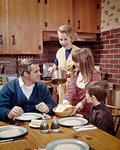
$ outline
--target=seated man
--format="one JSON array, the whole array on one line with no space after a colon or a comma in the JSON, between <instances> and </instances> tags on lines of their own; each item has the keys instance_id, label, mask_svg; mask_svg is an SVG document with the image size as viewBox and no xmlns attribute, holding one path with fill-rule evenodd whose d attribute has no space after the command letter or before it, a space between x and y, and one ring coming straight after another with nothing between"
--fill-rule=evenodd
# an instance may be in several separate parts
<instances>
[{"instance_id":1,"label":"seated man","mask_svg":"<svg viewBox=\"0 0 120 150\"><path fill-rule=\"evenodd\" d=\"M112 114L108 107L104 104L109 92L109 86L107 82L107 81L102 80L100 81L93 81L86 85L85 90L86 88L86 93L87 101L88 103L92 103L92 104L91 110L88 117L88 122L107 132L110 134L115 135L113 120Z\"/></svg>"},{"instance_id":2,"label":"seated man","mask_svg":"<svg viewBox=\"0 0 120 150\"><path fill-rule=\"evenodd\" d=\"M52 113L52 109L57 105L52 96L48 88L44 83L40 81L40 74L41 76L39 64L33 59L22 59L18 67L20 77L7 83L2 89L0 92L0 120L6 121L10 119L12 119L21 115L25 112L43 112L51 114Z\"/></svg>"}]
</instances>

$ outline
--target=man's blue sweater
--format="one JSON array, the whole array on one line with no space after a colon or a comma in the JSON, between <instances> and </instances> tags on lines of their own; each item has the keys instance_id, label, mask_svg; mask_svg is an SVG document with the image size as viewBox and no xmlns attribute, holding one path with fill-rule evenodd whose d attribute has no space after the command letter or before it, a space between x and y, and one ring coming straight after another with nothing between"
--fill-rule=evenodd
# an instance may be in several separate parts
<instances>
[{"instance_id":1,"label":"man's blue sweater","mask_svg":"<svg viewBox=\"0 0 120 150\"><path fill-rule=\"evenodd\" d=\"M8 115L11 110L14 106L18 106L22 108L24 111L25 112L38 112L40 111L36 110L35 105L39 104L40 102L44 102L49 108L49 114L53 113L52 112L52 109L57 105L52 96L48 88L45 83L41 82L42 81L35 83L33 90L33 91L28 101L27 97L24 94L19 84L18 78L14 80L10 82L9 82L5 85L4 86L0 92L0 120L8 120Z\"/></svg>"}]
</instances>

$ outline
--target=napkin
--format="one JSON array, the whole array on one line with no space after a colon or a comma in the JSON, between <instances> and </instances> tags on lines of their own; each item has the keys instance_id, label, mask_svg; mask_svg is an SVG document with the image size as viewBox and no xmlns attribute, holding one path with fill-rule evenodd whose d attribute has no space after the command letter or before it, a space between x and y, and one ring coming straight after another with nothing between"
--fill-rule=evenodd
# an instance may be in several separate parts
<instances>
[{"instance_id":1,"label":"napkin","mask_svg":"<svg viewBox=\"0 0 120 150\"><path fill-rule=\"evenodd\" d=\"M87 125L83 126L74 126L73 129L75 129L77 131L81 131L90 130L97 129L97 127L93 125Z\"/></svg>"},{"instance_id":2,"label":"napkin","mask_svg":"<svg viewBox=\"0 0 120 150\"><path fill-rule=\"evenodd\" d=\"M50 119L51 117L51 116L45 113L42 114L42 119Z\"/></svg>"}]
</instances>

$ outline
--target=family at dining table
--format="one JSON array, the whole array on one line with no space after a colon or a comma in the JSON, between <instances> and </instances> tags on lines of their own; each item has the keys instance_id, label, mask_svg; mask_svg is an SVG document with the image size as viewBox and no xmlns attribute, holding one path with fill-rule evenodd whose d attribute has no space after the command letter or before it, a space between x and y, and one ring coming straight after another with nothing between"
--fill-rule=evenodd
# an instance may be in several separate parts
<instances>
[{"instance_id":1,"label":"family at dining table","mask_svg":"<svg viewBox=\"0 0 120 150\"><path fill-rule=\"evenodd\" d=\"M65 70L70 74L68 79L66 83L62 85L62 84L58 86L59 94L59 102L65 105L70 104L74 105L74 110L71 116L79 117L83 117L87 119L89 123L91 123L101 129L113 135L114 135L114 128L112 115L111 113L104 103L106 99L109 92L109 87L107 81L101 80L101 76L100 72L95 69L94 62L93 54L89 48L80 48L72 44L75 39L76 35L71 26L67 25L59 26L58 35L59 41L62 47L57 52L54 66L50 70L51 72L57 69ZM26 112L44 112L49 114L53 114L53 108L57 106L57 105L50 92L46 84L39 80L41 75L40 70L39 63L33 59L28 58L21 60L21 61L18 67L19 72L20 76L16 79L9 82L5 85L0 92L0 120L4 121L8 121L8 120L21 115Z\"/></svg>"}]
</instances>

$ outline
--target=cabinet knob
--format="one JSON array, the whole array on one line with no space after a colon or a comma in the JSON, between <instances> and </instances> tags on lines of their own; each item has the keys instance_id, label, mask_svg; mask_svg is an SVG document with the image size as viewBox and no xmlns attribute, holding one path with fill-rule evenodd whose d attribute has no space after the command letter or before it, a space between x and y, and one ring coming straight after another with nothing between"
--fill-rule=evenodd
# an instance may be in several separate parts
<instances>
[{"instance_id":1,"label":"cabinet knob","mask_svg":"<svg viewBox=\"0 0 120 150\"><path fill-rule=\"evenodd\" d=\"M3 45L3 43L2 39L3 35L0 35L0 45Z\"/></svg>"},{"instance_id":2,"label":"cabinet knob","mask_svg":"<svg viewBox=\"0 0 120 150\"><path fill-rule=\"evenodd\" d=\"M78 20L78 29L80 29L80 20Z\"/></svg>"},{"instance_id":3,"label":"cabinet knob","mask_svg":"<svg viewBox=\"0 0 120 150\"><path fill-rule=\"evenodd\" d=\"M68 25L70 25L70 19L68 19Z\"/></svg>"},{"instance_id":4,"label":"cabinet knob","mask_svg":"<svg viewBox=\"0 0 120 150\"><path fill-rule=\"evenodd\" d=\"M47 0L44 0L44 3L47 4Z\"/></svg>"},{"instance_id":5,"label":"cabinet knob","mask_svg":"<svg viewBox=\"0 0 120 150\"><path fill-rule=\"evenodd\" d=\"M15 35L12 35L13 40L12 45L15 45Z\"/></svg>"},{"instance_id":6,"label":"cabinet knob","mask_svg":"<svg viewBox=\"0 0 120 150\"><path fill-rule=\"evenodd\" d=\"M45 27L48 27L48 22L45 22Z\"/></svg>"}]
</instances>

